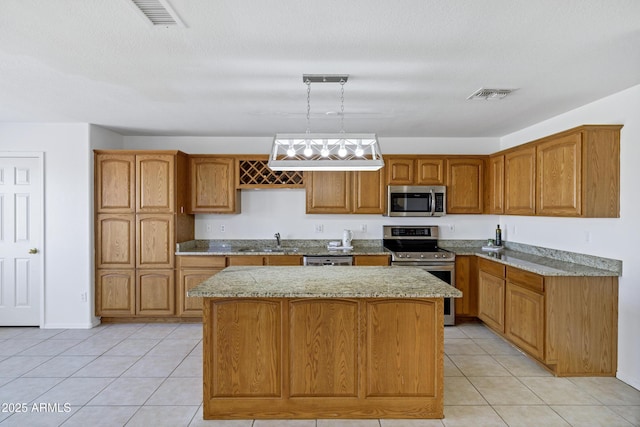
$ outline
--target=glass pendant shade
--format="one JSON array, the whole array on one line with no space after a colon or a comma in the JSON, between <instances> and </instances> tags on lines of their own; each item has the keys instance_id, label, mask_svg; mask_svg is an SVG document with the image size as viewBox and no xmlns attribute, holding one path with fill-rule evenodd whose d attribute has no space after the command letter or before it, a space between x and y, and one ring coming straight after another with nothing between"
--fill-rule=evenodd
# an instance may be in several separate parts
<instances>
[{"instance_id":1,"label":"glass pendant shade","mask_svg":"<svg viewBox=\"0 0 640 427\"><path fill-rule=\"evenodd\" d=\"M278 171L302 171L307 170L330 171L344 170L365 171L372 171L381 169L384 165L376 134L352 134L348 133L324 134L300 133L302 134L276 134L273 143L268 163L269 168Z\"/></svg>"}]
</instances>

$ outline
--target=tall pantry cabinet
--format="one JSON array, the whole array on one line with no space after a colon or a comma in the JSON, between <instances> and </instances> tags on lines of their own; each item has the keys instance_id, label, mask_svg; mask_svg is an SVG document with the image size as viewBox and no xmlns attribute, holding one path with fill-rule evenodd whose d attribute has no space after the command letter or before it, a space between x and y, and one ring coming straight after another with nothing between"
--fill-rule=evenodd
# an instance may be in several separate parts
<instances>
[{"instance_id":1,"label":"tall pantry cabinet","mask_svg":"<svg viewBox=\"0 0 640 427\"><path fill-rule=\"evenodd\" d=\"M175 250L176 242L194 239L194 216L186 214L188 203L188 156L180 151L109 151L95 150L95 192L96 276L96 315L106 318L115 317L170 317L176 315L175 264Z\"/></svg>"}]
</instances>

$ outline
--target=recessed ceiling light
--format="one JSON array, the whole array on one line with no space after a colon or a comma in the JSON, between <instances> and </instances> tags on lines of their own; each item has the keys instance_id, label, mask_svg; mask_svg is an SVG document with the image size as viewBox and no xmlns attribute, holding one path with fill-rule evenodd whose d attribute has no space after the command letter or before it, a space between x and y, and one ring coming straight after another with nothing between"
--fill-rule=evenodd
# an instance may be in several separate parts
<instances>
[{"instance_id":1,"label":"recessed ceiling light","mask_svg":"<svg viewBox=\"0 0 640 427\"><path fill-rule=\"evenodd\" d=\"M498 89L484 88L480 88L469 96L467 100L475 99L488 100L499 100L504 98L516 89Z\"/></svg>"}]
</instances>

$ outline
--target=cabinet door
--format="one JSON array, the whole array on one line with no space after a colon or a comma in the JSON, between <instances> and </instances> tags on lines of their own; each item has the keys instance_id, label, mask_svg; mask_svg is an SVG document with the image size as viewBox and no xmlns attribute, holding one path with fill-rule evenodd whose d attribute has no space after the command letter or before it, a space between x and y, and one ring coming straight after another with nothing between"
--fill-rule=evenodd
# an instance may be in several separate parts
<instances>
[{"instance_id":1,"label":"cabinet door","mask_svg":"<svg viewBox=\"0 0 640 427\"><path fill-rule=\"evenodd\" d=\"M436 158L433 159L429 158L419 158L416 160L417 166L417 171L416 184L421 185L444 185L445 181L444 172L444 160Z\"/></svg>"},{"instance_id":2,"label":"cabinet door","mask_svg":"<svg viewBox=\"0 0 640 427\"><path fill-rule=\"evenodd\" d=\"M180 269L178 276L178 315L185 317L201 317L203 309L203 298L199 297L187 297L186 292L221 271L224 267L219 268L188 268Z\"/></svg>"},{"instance_id":3,"label":"cabinet door","mask_svg":"<svg viewBox=\"0 0 640 427\"><path fill-rule=\"evenodd\" d=\"M466 159L451 159L447 161L447 167L448 171L447 176L448 189L447 194L447 213L470 214L480 214L483 210L483 187L484 159L464 158Z\"/></svg>"},{"instance_id":4,"label":"cabinet door","mask_svg":"<svg viewBox=\"0 0 640 427\"><path fill-rule=\"evenodd\" d=\"M290 396L295 397L335 398L340 396L353 398L358 396L358 368L360 344L358 327L359 323L359 305L356 300L303 298L289 302L289 326L288 331L290 355L296 355L290 358Z\"/></svg>"},{"instance_id":5,"label":"cabinet door","mask_svg":"<svg viewBox=\"0 0 640 427\"><path fill-rule=\"evenodd\" d=\"M265 265L280 266L298 266L303 264L303 260L301 255L273 255L271 256L267 256L265 261Z\"/></svg>"},{"instance_id":6,"label":"cabinet door","mask_svg":"<svg viewBox=\"0 0 640 427\"><path fill-rule=\"evenodd\" d=\"M135 268L135 214L98 214L96 218L96 241L95 245L96 249L96 268Z\"/></svg>"},{"instance_id":7,"label":"cabinet door","mask_svg":"<svg viewBox=\"0 0 640 427\"><path fill-rule=\"evenodd\" d=\"M488 326L500 332L504 332L504 327L505 317L504 313L505 291L505 280L487 273L487 272L480 270L479 275L478 289L479 293L478 297L478 317Z\"/></svg>"},{"instance_id":8,"label":"cabinet door","mask_svg":"<svg viewBox=\"0 0 640 427\"><path fill-rule=\"evenodd\" d=\"M250 398L255 397L259 398L272 397L279 399L277 405L283 402L282 386L287 380L283 378L283 363L289 356L283 354L283 341L287 343L289 338L283 337L282 320L284 303L280 300L240 298L235 299L229 298L217 299L209 298L204 301L208 306L205 313L211 313L210 317L205 314L205 335L208 339L209 347L206 351L204 365L204 375L208 383L204 393L205 405L209 405L211 398L249 398L242 404L254 407L265 404L259 400L254 405ZM238 400L230 399L237 405Z\"/></svg>"},{"instance_id":9,"label":"cabinet door","mask_svg":"<svg viewBox=\"0 0 640 427\"><path fill-rule=\"evenodd\" d=\"M175 282L174 278L175 274L174 270L138 270L136 284L136 315L174 315L175 311Z\"/></svg>"},{"instance_id":10,"label":"cabinet door","mask_svg":"<svg viewBox=\"0 0 640 427\"><path fill-rule=\"evenodd\" d=\"M387 185L414 185L414 159L400 158L389 158L386 160L387 178Z\"/></svg>"},{"instance_id":11,"label":"cabinet door","mask_svg":"<svg viewBox=\"0 0 640 427\"><path fill-rule=\"evenodd\" d=\"M385 175L384 168L377 171L358 171L353 173L353 213L362 214L383 214L385 210Z\"/></svg>"},{"instance_id":12,"label":"cabinet door","mask_svg":"<svg viewBox=\"0 0 640 427\"><path fill-rule=\"evenodd\" d=\"M537 198L536 213L540 215L559 216L581 216L582 210L581 165L582 167L581 133L576 133L558 139L539 144L537 148L537 171L536 192Z\"/></svg>"},{"instance_id":13,"label":"cabinet door","mask_svg":"<svg viewBox=\"0 0 640 427\"><path fill-rule=\"evenodd\" d=\"M195 213L234 213L238 212L239 206L237 194L235 187L235 160L231 158L209 157L191 157L190 162L191 188L191 211Z\"/></svg>"},{"instance_id":14,"label":"cabinet door","mask_svg":"<svg viewBox=\"0 0 640 427\"><path fill-rule=\"evenodd\" d=\"M390 264L389 255L355 255L354 258L354 266L389 266Z\"/></svg>"},{"instance_id":15,"label":"cabinet door","mask_svg":"<svg viewBox=\"0 0 640 427\"><path fill-rule=\"evenodd\" d=\"M526 215L535 215L535 147L532 146L519 149L505 154L505 214Z\"/></svg>"},{"instance_id":16,"label":"cabinet door","mask_svg":"<svg viewBox=\"0 0 640 427\"><path fill-rule=\"evenodd\" d=\"M104 154L98 153L95 157L95 190L96 212L103 213L131 213L135 212L135 156L123 154Z\"/></svg>"},{"instance_id":17,"label":"cabinet door","mask_svg":"<svg viewBox=\"0 0 640 427\"><path fill-rule=\"evenodd\" d=\"M504 213L504 175L505 171L504 166L505 159L504 155L490 157L489 162L489 177L490 193L489 197L490 201L489 209L489 213L494 214L500 214Z\"/></svg>"},{"instance_id":18,"label":"cabinet door","mask_svg":"<svg viewBox=\"0 0 640 427\"><path fill-rule=\"evenodd\" d=\"M319 172L309 172L305 174L306 188L306 213L336 213L340 214L351 213L352 209L351 205L352 197L352 186L351 182L352 174L346 171L321 171Z\"/></svg>"},{"instance_id":19,"label":"cabinet door","mask_svg":"<svg viewBox=\"0 0 640 427\"><path fill-rule=\"evenodd\" d=\"M538 359L543 361L544 355L544 295L519 286L507 281L506 290L506 314L505 331L506 335L512 342Z\"/></svg>"},{"instance_id":20,"label":"cabinet door","mask_svg":"<svg viewBox=\"0 0 640 427\"><path fill-rule=\"evenodd\" d=\"M438 339L438 328L433 326L438 324L442 325L444 308L441 299L373 299L366 302L366 334L364 352L366 375L366 397L425 397L435 396L438 381L433 379L442 366L438 366L438 360L442 360L441 343Z\"/></svg>"},{"instance_id":21,"label":"cabinet door","mask_svg":"<svg viewBox=\"0 0 640 427\"><path fill-rule=\"evenodd\" d=\"M138 214L136 228L136 242L137 246L136 251L136 268L174 268L175 240L175 214Z\"/></svg>"},{"instance_id":22,"label":"cabinet door","mask_svg":"<svg viewBox=\"0 0 640 427\"><path fill-rule=\"evenodd\" d=\"M167 213L175 211L175 155L151 154L138 154L136 157L136 188L137 212L165 212Z\"/></svg>"},{"instance_id":23,"label":"cabinet door","mask_svg":"<svg viewBox=\"0 0 640 427\"><path fill-rule=\"evenodd\" d=\"M135 270L132 269L128 270L96 270L96 315L110 317L127 316L131 316L135 314Z\"/></svg>"},{"instance_id":24,"label":"cabinet door","mask_svg":"<svg viewBox=\"0 0 640 427\"><path fill-rule=\"evenodd\" d=\"M471 256L459 255L455 259L455 285L463 294L463 298L455 298L455 315L465 317L478 317L478 280L477 259L475 255Z\"/></svg>"},{"instance_id":25,"label":"cabinet door","mask_svg":"<svg viewBox=\"0 0 640 427\"><path fill-rule=\"evenodd\" d=\"M265 257L260 255L239 255L235 256L227 256L227 266L260 266L265 265Z\"/></svg>"}]
</instances>

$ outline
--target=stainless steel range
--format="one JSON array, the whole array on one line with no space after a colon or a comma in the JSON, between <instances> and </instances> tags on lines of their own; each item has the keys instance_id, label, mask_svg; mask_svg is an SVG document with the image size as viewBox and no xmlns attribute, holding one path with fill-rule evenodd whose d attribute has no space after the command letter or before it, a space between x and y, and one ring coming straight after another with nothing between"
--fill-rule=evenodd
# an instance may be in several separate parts
<instances>
[{"instance_id":1,"label":"stainless steel range","mask_svg":"<svg viewBox=\"0 0 640 427\"><path fill-rule=\"evenodd\" d=\"M455 253L442 249L438 247L438 226L397 226L383 226L383 247L391 253L391 264L395 266L411 266L420 267L449 284L455 287ZM444 325L455 325L455 311L453 298L444 298Z\"/></svg>"}]
</instances>

